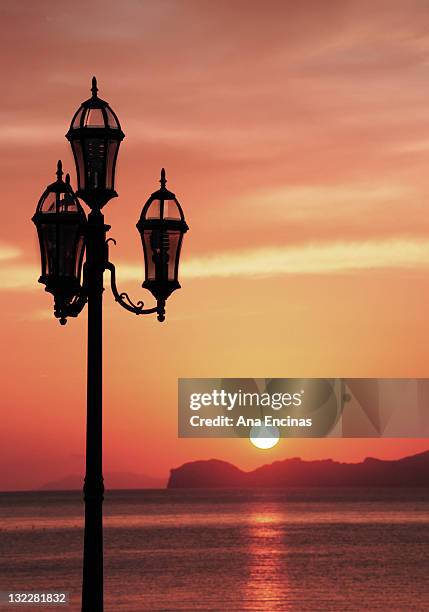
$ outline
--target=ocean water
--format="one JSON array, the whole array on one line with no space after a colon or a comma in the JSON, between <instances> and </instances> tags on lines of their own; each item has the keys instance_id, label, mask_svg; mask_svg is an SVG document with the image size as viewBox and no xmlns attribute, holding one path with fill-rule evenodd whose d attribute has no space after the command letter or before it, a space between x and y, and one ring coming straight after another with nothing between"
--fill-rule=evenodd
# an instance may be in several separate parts
<instances>
[{"instance_id":1,"label":"ocean water","mask_svg":"<svg viewBox=\"0 0 429 612\"><path fill-rule=\"evenodd\" d=\"M105 611L221 610L366 611L429 610L429 494L428 490L298 489L283 491L282 490L178 490L116 491L107 493L105 504ZM79 492L50 493L0 493L0 590L65 590L71 594L70 606L49 606L48 610L80 610L81 564L83 537L83 506ZM5 610L28 608L4 606Z\"/></svg>"}]
</instances>

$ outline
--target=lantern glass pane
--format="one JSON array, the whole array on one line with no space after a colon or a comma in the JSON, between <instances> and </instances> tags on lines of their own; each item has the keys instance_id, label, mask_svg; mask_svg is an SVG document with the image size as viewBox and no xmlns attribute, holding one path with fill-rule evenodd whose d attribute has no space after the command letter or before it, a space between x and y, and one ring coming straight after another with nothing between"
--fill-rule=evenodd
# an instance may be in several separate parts
<instances>
[{"instance_id":1,"label":"lantern glass pane","mask_svg":"<svg viewBox=\"0 0 429 612\"><path fill-rule=\"evenodd\" d=\"M166 236L165 232L158 230L152 230L149 238L151 254L155 269L155 279L158 281L168 279L168 245L165 244Z\"/></svg>"},{"instance_id":2,"label":"lantern glass pane","mask_svg":"<svg viewBox=\"0 0 429 612\"><path fill-rule=\"evenodd\" d=\"M163 230L155 229L157 230L145 230L143 233L143 244L145 259L146 280L167 281L173 281L177 280L177 259L180 254L181 235L181 231Z\"/></svg>"},{"instance_id":3,"label":"lantern glass pane","mask_svg":"<svg viewBox=\"0 0 429 612\"><path fill-rule=\"evenodd\" d=\"M84 189L85 177L83 152L81 142L78 140L73 140L72 143L72 147L74 154L76 165L77 173L78 189Z\"/></svg>"},{"instance_id":4,"label":"lantern glass pane","mask_svg":"<svg viewBox=\"0 0 429 612\"><path fill-rule=\"evenodd\" d=\"M78 233L76 249L75 266L74 275L79 282L80 282L82 262L83 262L83 258L85 246L84 236L82 235L82 231Z\"/></svg>"},{"instance_id":5,"label":"lantern glass pane","mask_svg":"<svg viewBox=\"0 0 429 612\"><path fill-rule=\"evenodd\" d=\"M152 201L148 208L146 212L145 218L148 219L160 219L160 201L161 200L157 199Z\"/></svg>"},{"instance_id":6,"label":"lantern glass pane","mask_svg":"<svg viewBox=\"0 0 429 612\"><path fill-rule=\"evenodd\" d=\"M79 206L72 193L57 193L52 191L47 193L39 208L39 212L46 214L53 214L58 212L71 213L75 213L79 212Z\"/></svg>"},{"instance_id":7,"label":"lantern glass pane","mask_svg":"<svg viewBox=\"0 0 429 612\"><path fill-rule=\"evenodd\" d=\"M58 198L56 193L54 192L49 192L43 202L40 209L42 212L47 214L50 213L55 213L56 211L56 205L57 199L59 203L59 198Z\"/></svg>"},{"instance_id":8,"label":"lantern glass pane","mask_svg":"<svg viewBox=\"0 0 429 612\"><path fill-rule=\"evenodd\" d=\"M175 200L165 200L164 203L164 210L163 217L166 219L170 219L179 220L181 219L181 215L179 209Z\"/></svg>"},{"instance_id":9,"label":"lantern glass pane","mask_svg":"<svg viewBox=\"0 0 429 612\"><path fill-rule=\"evenodd\" d=\"M176 231L168 230L166 233L166 239L164 242L168 250L166 254L168 258L168 280L171 281L177 280L177 269L176 262L180 254L180 243L181 231Z\"/></svg>"},{"instance_id":10,"label":"lantern glass pane","mask_svg":"<svg viewBox=\"0 0 429 612\"><path fill-rule=\"evenodd\" d=\"M78 218L76 216L76 223L42 223L40 227L40 240L43 251L42 261L45 261L45 270L42 270L42 274L52 278L65 277L74 278L80 282L81 269L84 247L84 238L80 227Z\"/></svg>"},{"instance_id":11,"label":"lantern glass pane","mask_svg":"<svg viewBox=\"0 0 429 612\"><path fill-rule=\"evenodd\" d=\"M78 270L77 262L78 262L80 236L79 225L70 223L58 225L58 247L59 251L58 256L58 276L74 277L80 280L77 276Z\"/></svg>"},{"instance_id":12,"label":"lantern glass pane","mask_svg":"<svg viewBox=\"0 0 429 612\"><path fill-rule=\"evenodd\" d=\"M105 109L107 116L108 122L108 126L114 129L119 129L119 125L117 120L111 110L107 107Z\"/></svg>"},{"instance_id":13,"label":"lantern glass pane","mask_svg":"<svg viewBox=\"0 0 429 612\"><path fill-rule=\"evenodd\" d=\"M142 238L144 252L145 264L145 276L146 280L155 280L155 264L151 244L151 240L152 230L144 230Z\"/></svg>"},{"instance_id":14,"label":"lantern glass pane","mask_svg":"<svg viewBox=\"0 0 429 612\"><path fill-rule=\"evenodd\" d=\"M84 114L85 110L83 107L77 113L72 125L72 128L79 128L81 125L82 115Z\"/></svg>"},{"instance_id":15,"label":"lantern glass pane","mask_svg":"<svg viewBox=\"0 0 429 612\"><path fill-rule=\"evenodd\" d=\"M88 138L84 142L86 157L86 175L84 189L94 189L105 188L105 176L106 162L105 158L106 152L106 144L104 138Z\"/></svg>"},{"instance_id":16,"label":"lantern glass pane","mask_svg":"<svg viewBox=\"0 0 429 612\"><path fill-rule=\"evenodd\" d=\"M119 143L118 141L108 140L107 162L106 185L106 189L114 189L114 178L115 160Z\"/></svg>"},{"instance_id":17,"label":"lantern glass pane","mask_svg":"<svg viewBox=\"0 0 429 612\"><path fill-rule=\"evenodd\" d=\"M58 208L58 212L65 213L76 213L80 212L80 208L78 203L72 193L63 193L59 202ZM67 217L62 217L65 218Z\"/></svg>"},{"instance_id":18,"label":"lantern glass pane","mask_svg":"<svg viewBox=\"0 0 429 612\"><path fill-rule=\"evenodd\" d=\"M42 262L44 259L46 269L42 271L42 275L55 275L57 266L56 261L56 246L57 242L56 229L56 225L51 223L47 223L40 226L40 242L44 257L42 257Z\"/></svg>"},{"instance_id":19,"label":"lantern glass pane","mask_svg":"<svg viewBox=\"0 0 429 612\"><path fill-rule=\"evenodd\" d=\"M150 246L150 239L151 231L145 230L142 234L141 239L142 237L143 250L145 266L145 276L146 280L154 280L155 276L155 265L152 258L152 252Z\"/></svg>"},{"instance_id":20,"label":"lantern glass pane","mask_svg":"<svg viewBox=\"0 0 429 612\"><path fill-rule=\"evenodd\" d=\"M105 128L105 122L103 114L101 108L90 108L86 110L86 115L84 121L84 127L99 128Z\"/></svg>"}]
</instances>

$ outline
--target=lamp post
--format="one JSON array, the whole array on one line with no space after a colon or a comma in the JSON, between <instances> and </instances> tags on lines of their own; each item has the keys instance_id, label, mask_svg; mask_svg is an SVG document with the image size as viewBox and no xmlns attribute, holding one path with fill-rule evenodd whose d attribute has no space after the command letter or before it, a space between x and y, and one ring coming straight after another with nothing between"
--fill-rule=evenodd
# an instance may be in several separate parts
<instances>
[{"instance_id":1,"label":"lamp post","mask_svg":"<svg viewBox=\"0 0 429 612\"><path fill-rule=\"evenodd\" d=\"M127 310L138 315L156 313L159 321L165 321L165 301L173 291L179 288L178 269L183 234L188 230L181 207L174 194L166 189L165 169L161 171L161 188L152 194L143 208L137 227L141 235L145 262L145 279L142 286L150 291L156 300L156 306L145 309L142 300L134 304L126 293L121 293L117 290L115 265L110 261L106 234L110 227L104 223L104 216L101 210L109 200L117 196L115 189L115 170L119 146L124 137L118 118L107 102L99 99L96 78L92 77L92 97L82 103L73 118L66 137L70 141L76 165L78 189L75 194L71 188L69 174L63 182L62 163L58 161L56 181L48 186L39 201L33 220L37 228L40 245L42 272L39 280L54 297L54 314L63 326L69 317L77 317L88 302L87 402L86 469L84 484L85 518L82 605L82 612L101 612L103 608L103 546L102 505L104 494L102 467L102 315L103 277L105 270L109 270L112 292L116 301ZM90 209L88 219L78 199L82 199Z\"/></svg>"}]
</instances>

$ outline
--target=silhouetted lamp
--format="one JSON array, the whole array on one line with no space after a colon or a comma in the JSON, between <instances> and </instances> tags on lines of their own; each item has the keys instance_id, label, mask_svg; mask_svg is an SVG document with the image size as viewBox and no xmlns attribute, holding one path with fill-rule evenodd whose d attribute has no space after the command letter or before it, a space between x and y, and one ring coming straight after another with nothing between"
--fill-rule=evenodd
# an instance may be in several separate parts
<instances>
[{"instance_id":1,"label":"silhouetted lamp","mask_svg":"<svg viewBox=\"0 0 429 612\"><path fill-rule=\"evenodd\" d=\"M143 284L155 297L157 303L146 308L142 299L134 303L127 293L119 290L116 283L116 267L110 259L109 243L116 244L115 240L106 236L111 227L105 223L102 207L112 198L117 196L115 189L115 168L120 144L124 137L118 118L107 102L99 99L96 78L92 78L92 97L81 104L74 116L66 136L71 145L76 165L78 188L76 194L72 190L68 175L63 182L62 162L58 162L57 180L47 187L39 201L33 220L37 228L40 244L42 272L39 280L55 298L55 315L63 325L69 316L77 317L88 303L86 467L84 487L85 515L82 600L82 612L103 612L103 514L102 510L104 487L102 472L103 358L103 295L106 271L110 271L110 286L116 302L127 311L137 315L156 315L159 321L165 321L165 303L170 294L180 287L178 280L178 268L183 235L188 229L182 209L174 194L166 189L165 170L161 171L161 188L151 195L144 207L137 227L141 235L145 259L145 280ZM82 199L91 209L87 219L78 198Z\"/></svg>"},{"instance_id":2,"label":"silhouetted lamp","mask_svg":"<svg viewBox=\"0 0 429 612\"><path fill-rule=\"evenodd\" d=\"M180 254L183 236L188 229L181 206L173 193L166 189L166 180L164 167L161 171L161 188L152 194L144 206L137 227L141 236L145 261L145 280L142 286L150 291L159 303L164 303L171 293L180 287L178 280L178 273Z\"/></svg>"},{"instance_id":3,"label":"silhouetted lamp","mask_svg":"<svg viewBox=\"0 0 429 612\"><path fill-rule=\"evenodd\" d=\"M76 194L81 198L92 208L100 209L112 198L117 196L115 189L115 167L120 143L125 136L121 129L118 118L107 102L104 101L97 96L98 91L96 77L92 78L92 97L82 103L72 119L71 125L66 137L70 141L76 163L78 187Z\"/></svg>"},{"instance_id":4,"label":"silhouetted lamp","mask_svg":"<svg viewBox=\"0 0 429 612\"><path fill-rule=\"evenodd\" d=\"M55 300L55 315L63 325L66 321L66 312L68 308L79 296L81 292L81 287L80 283L83 257L85 248L85 233L86 217L83 209L72 190L68 174L63 182L62 162L58 160L57 171L57 180L46 188L39 201L35 213L32 219L36 226L40 243L41 261L41 275L38 281L45 285L45 290L53 295Z\"/></svg>"}]
</instances>

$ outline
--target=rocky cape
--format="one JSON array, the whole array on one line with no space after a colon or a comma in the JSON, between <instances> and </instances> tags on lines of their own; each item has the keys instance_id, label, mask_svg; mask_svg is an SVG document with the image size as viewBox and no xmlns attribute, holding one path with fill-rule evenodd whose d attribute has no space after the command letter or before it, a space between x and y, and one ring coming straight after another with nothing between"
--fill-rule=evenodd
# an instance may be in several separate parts
<instances>
[{"instance_id":1,"label":"rocky cape","mask_svg":"<svg viewBox=\"0 0 429 612\"><path fill-rule=\"evenodd\" d=\"M245 472L230 463L215 459L190 462L171 470L167 488L233 488L266 487L283 488L292 487L429 487L429 450L425 452L395 460L384 460L368 458L359 463L343 463L332 460L305 461L299 458L292 458L266 465L249 472Z\"/></svg>"}]
</instances>

